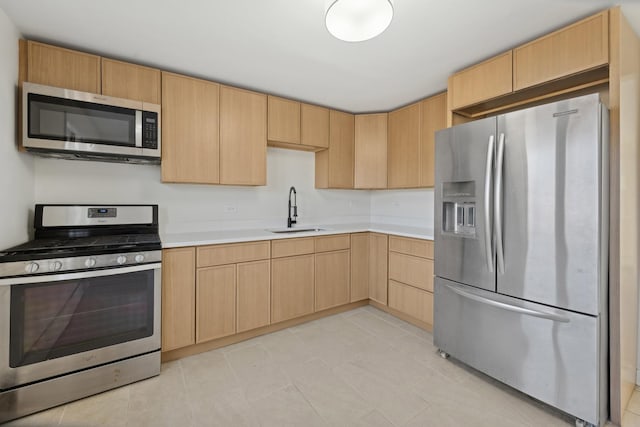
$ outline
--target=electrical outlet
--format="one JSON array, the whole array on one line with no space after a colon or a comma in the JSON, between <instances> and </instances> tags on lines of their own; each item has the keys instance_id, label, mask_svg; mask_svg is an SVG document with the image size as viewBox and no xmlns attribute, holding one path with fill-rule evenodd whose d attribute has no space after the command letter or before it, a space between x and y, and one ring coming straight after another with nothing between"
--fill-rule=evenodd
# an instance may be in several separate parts
<instances>
[{"instance_id":1,"label":"electrical outlet","mask_svg":"<svg viewBox=\"0 0 640 427\"><path fill-rule=\"evenodd\" d=\"M237 206L233 205L225 205L224 208L224 212L227 213L237 213Z\"/></svg>"}]
</instances>

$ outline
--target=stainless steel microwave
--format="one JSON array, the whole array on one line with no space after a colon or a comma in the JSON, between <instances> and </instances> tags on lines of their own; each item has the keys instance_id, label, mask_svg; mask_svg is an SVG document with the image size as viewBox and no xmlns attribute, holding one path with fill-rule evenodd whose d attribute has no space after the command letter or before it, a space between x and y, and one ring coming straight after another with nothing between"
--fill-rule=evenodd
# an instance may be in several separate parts
<instances>
[{"instance_id":1,"label":"stainless steel microwave","mask_svg":"<svg viewBox=\"0 0 640 427\"><path fill-rule=\"evenodd\" d=\"M159 163L161 156L161 109L160 105L24 82L23 86L22 101L22 144L25 149L44 156L66 158L138 163Z\"/></svg>"}]
</instances>

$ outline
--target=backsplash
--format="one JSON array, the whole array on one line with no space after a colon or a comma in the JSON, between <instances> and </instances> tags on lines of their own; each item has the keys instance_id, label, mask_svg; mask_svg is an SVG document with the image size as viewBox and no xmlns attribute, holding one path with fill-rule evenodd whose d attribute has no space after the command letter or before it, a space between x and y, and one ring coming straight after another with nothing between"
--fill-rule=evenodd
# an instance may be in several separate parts
<instances>
[{"instance_id":1,"label":"backsplash","mask_svg":"<svg viewBox=\"0 0 640 427\"><path fill-rule=\"evenodd\" d=\"M372 191L350 190L318 190L314 188L314 154L308 152L268 148L267 171L267 186L259 187L218 186L187 184L164 184L160 182L160 167L154 166L35 158L35 199L37 203L158 203L160 210L160 226L163 233L246 228L281 227L286 225L289 186L296 186L299 218L298 226L305 225L364 222L380 222L431 228L433 224L433 190L394 190Z\"/></svg>"}]
</instances>

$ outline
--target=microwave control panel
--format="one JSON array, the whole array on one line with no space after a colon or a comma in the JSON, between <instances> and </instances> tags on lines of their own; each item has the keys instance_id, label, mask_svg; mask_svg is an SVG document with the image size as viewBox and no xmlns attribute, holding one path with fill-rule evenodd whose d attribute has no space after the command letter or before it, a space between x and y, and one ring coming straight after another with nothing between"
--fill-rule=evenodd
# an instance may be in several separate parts
<instances>
[{"instance_id":1,"label":"microwave control panel","mask_svg":"<svg viewBox=\"0 0 640 427\"><path fill-rule=\"evenodd\" d=\"M142 116L143 128L142 148L157 149L158 147L158 114L154 112L143 111Z\"/></svg>"}]
</instances>

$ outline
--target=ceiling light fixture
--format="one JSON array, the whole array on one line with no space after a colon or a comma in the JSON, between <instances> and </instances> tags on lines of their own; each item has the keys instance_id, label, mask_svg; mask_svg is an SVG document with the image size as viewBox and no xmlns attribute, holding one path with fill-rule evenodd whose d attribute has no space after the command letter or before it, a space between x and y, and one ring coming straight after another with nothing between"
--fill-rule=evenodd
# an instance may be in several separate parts
<instances>
[{"instance_id":1,"label":"ceiling light fixture","mask_svg":"<svg viewBox=\"0 0 640 427\"><path fill-rule=\"evenodd\" d=\"M394 13L392 0L328 0L326 3L326 10L325 21L328 31L335 37L341 40L349 42L356 42L368 40L377 36L387 29L391 21Z\"/></svg>"}]
</instances>

